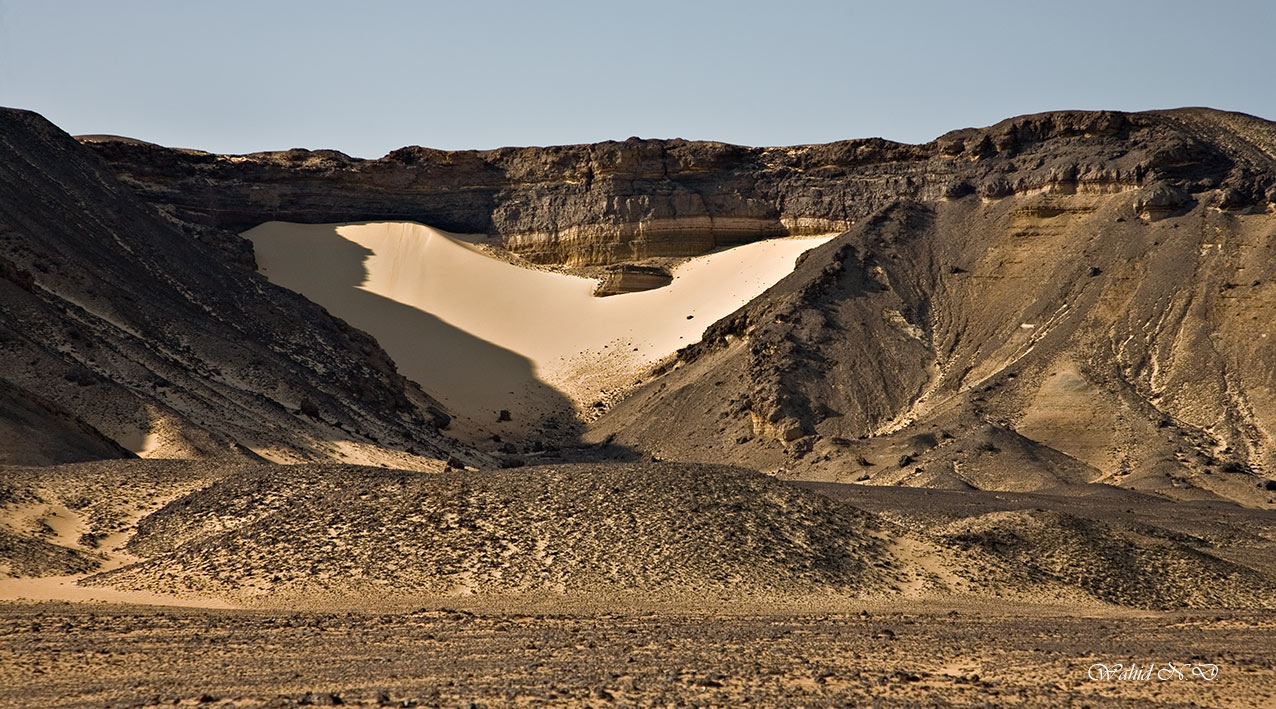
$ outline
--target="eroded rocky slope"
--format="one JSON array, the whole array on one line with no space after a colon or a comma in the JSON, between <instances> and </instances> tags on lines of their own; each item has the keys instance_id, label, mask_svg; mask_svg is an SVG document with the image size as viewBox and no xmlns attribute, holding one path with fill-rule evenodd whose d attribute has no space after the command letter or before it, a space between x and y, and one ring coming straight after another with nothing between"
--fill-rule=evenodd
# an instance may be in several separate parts
<instances>
[{"instance_id":1,"label":"eroded rocky slope","mask_svg":"<svg viewBox=\"0 0 1276 709\"><path fill-rule=\"evenodd\" d=\"M1262 503L1272 497L1275 350L1269 315L1276 306L1276 216L1210 207L1207 193L1160 220L1138 215L1142 191L1109 193L1054 191L990 200L971 196L932 203L898 202L808 255L796 272L740 311L710 327L701 343L683 350L661 375L598 421L593 435L623 443L641 442L666 458L750 462L800 476L895 484L1023 490L1094 481L1152 489L1190 500L1212 494Z\"/></svg>"},{"instance_id":2,"label":"eroded rocky slope","mask_svg":"<svg viewBox=\"0 0 1276 709\"><path fill-rule=\"evenodd\" d=\"M0 463L47 463L141 454L170 457L224 456L287 461L332 459L438 468L451 453L465 458L466 452L437 432L445 417L430 398L401 376L377 343L305 299L219 257L217 252L183 233L109 173L93 153L34 113L4 109L0 114L0 389L5 394L0 409Z\"/></svg>"}]
</instances>

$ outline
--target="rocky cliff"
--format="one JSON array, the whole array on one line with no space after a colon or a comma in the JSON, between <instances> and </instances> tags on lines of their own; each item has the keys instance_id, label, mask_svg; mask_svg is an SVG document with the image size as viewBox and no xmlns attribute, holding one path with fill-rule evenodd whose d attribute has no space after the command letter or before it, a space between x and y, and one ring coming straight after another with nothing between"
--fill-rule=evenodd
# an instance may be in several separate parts
<instances>
[{"instance_id":1,"label":"rocky cliff","mask_svg":"<svg viewBox=\"0 0 1276 709\"><path fill-rule=\"evenodd\" d=\"M1199 109L1160 112L1057 112L1010 119L988 128L957 130L924 145L904 145L880 139L852 140L822 145L762 148L679 140L631 140L584 145L450 152L410 146L375 160L356 159L334 151L294 150L233 156L159 147L152 144L94 136L84 142L145 199L203 238L226 242L224 230L240 231L269 220L317 223L368 220L413 220L454 232L498 234L507 248L535 262L574 265L612 264L657 256L691 256L724 245L781 235L840 231L900 198L931 202L973 194L990 200L1045 189L1103 193L1154 186L1142 205L1152 212L1172 210L1204 191L1226 208L1262 207L1276 197L1267 163L1276 143L1271 124L1249 116Z\"/></svg>"}]
</instances>

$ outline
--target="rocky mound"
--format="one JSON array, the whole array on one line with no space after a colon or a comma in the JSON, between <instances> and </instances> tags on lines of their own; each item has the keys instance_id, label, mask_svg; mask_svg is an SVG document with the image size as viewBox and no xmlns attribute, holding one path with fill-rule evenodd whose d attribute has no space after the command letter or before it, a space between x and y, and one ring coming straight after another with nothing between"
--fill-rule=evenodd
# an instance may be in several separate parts
<instances>
[{"instance_id":1,"label":"rocky mound","mask_svg":"<svg viewBox=\"0 0 1276 709\"><path fill-rule=\"evenodd\" d=\"M20 534L0 526L0 577L33 577L87 574L101 567L102 559L89 552L56 544L32 535Z\"/></svg>"},{"instance_id":2,"label":"rocky mound","mask_svg":"<svg viewBox=\"0 0 1276 709\"><path fill-rule=\"evenodd\" d=\"M401 376L377 343L303 298L229 262L215 249L184 232L180 222L144 203L108 171L90 150L33 113L0 109L0 287L0 453L1 463L47 463L134 455L177 457L226 456L253 459L391 461L402 467L437 467L450 455L466 458L466 450L437 433L447 418L430 398ZM196 234L216 244L239 244L239 239L205 230Z\"/></svg>"},{"instance_id":3,"label":"rocky mound","mask_svg":"<svg viewBox=\"0 0 1276 709\"><path fill-rule=\"evenodd\" d=\"M1138 531L1123 529L1068 514L1042 510L997 512L961 520L932 530L934 536L964 548L973 547L1076 586L1105 601L1119 605L1150 608L1276 608L1276 583L1254 570L1213 556L1194 547L1205 546L1203 541L1146 525Z\"/></svg>"},{"instance_id":4,"label":"rocky mound","mask_svg":"<svg viewBox=\"0 0 1276 709\"><path fill-rule=\"evenodd\" d=\"M1184 503L1160 495L1101 485L1072 486L1051 492L1020 493L815 482L796 484L878 516L885 524L894 525L957 554L987 596L1008 588L1027 590L1058 584L1114 604L1150 608L1213 607L1276 608L1276 511L1257 509L1223 501Z\"/></svg>"},{"instance_id":5,"label":"rocky mound","mask_svg":"<svg viewBox=\"0 0 1276 709\"><path fill-rule=\"evenodd\" d=\"M365 468L312 466L268 467L247 471L174 501L142 521L128 549L150 559L85 581L121 589L202 593L249 600L269 595L446 594L533 592L616 592L851 593L884 590L895 580L893 573L876 565L888 555L872 516L751 472L726 467L652 464L526 468L510 471L425 475Z\"/></svg>"}]
</instances>

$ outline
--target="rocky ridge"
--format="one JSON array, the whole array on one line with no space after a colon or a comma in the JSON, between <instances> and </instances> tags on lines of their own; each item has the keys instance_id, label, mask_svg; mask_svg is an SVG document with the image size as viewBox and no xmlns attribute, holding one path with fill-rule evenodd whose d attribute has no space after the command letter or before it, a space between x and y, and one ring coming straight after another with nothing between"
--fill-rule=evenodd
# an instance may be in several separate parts
<instances>
[{"instance_id":1,"label":"rocky ridge","mask_svg":"<svg viewBox=\"0 0 1276 709\"><path fill-rule=\"evenodd\" d=\"M1173 209L1200 194L1229 209L1262 208L1276 198L1276 182L1268 166L1276 144L1269 123L1249 116L1202 109L1138 113L1064 111L1012 118L987 128L956 130L926 144L908 145L875 138L804 146L753 148L712 142L632 139L583 145L453 152L410 146L375 160L353 158L336 151L299 149L244 155L220 155L97 136L85 141L118 176L173 219L208 238L226 241L223 230L240 231L270 220L316 223L368 220L413 220L452 232L498 235L506 248L533 262L579 266L621 263L659 256L689 256L740 242L776 236L840 231L900 198L930 202L973 194L989 200L1046 189L1104 193L1149 188L1142 205L1153 213Z\"/></svg>"}]
</instances>

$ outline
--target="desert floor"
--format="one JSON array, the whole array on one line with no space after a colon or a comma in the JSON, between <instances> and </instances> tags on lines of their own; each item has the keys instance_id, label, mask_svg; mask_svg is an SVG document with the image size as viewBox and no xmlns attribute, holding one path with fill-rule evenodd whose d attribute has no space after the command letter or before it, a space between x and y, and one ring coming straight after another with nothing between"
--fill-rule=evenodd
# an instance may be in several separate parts
<instances>
[{"instance_id":1,"label":"desert floor","mask_svg":"<svg viewBox=\"0 0 1276 709\"><path fill-rule=\"evenodd\" d=\"M284 706L341 704L361 706L1049 706L1271 706L1276 703L1276 614L1115 612L1084 617L1032 606L974 609L903 607L836 613L680 612L668 610L521 612L472 606L397 614L248 611L86 604L0 604L0 706ZM1088 676L1094 663L1154 666L1149 680L1091 680ZM1193 676L1189 664L1217 664L1214 680Z\"/></svg>"}]
</instances>

